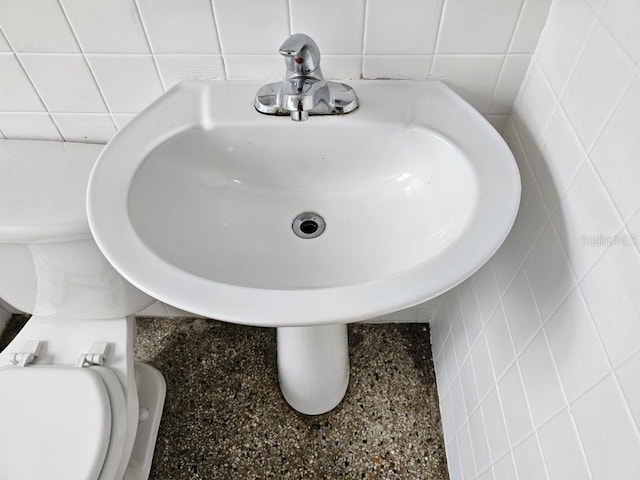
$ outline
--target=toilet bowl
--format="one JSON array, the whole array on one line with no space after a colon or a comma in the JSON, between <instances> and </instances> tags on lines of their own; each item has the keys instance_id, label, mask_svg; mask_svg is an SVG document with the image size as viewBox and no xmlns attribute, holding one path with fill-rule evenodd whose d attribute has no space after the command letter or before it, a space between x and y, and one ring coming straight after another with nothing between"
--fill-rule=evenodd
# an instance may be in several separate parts
<instances>
[{"instance_id":1,"label":"toilet bowl","mask_svg":"<svg viewBox=\"0 0 640 480\"><path fill-rule=\"evenodd\" d=\"M0 356L0 478L26 480L45 478L55 480L142 480L148 478L165 395L164 378L154 367L134 361L135 318L133 314L155 301L131 285L108 264L93 241L86 218L85 199L88 176L103 146L49 141L0 140L0 298L15 309L33 315Z\"/></svg>"}]
</instances>

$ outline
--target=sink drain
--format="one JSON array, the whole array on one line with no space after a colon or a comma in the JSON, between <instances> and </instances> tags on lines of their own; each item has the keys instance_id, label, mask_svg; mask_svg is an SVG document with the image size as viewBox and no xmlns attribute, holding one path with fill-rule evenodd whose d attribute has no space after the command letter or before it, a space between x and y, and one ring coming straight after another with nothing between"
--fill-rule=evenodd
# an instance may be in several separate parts
<instances>
[{"instance_id":1,"label":"sink drain","mask_svg":"<svg viewBox=\"0 0 640 480\"><path fill-rule=\"evenodd\" d=\"M299 215L293 220L292 227L294 233L301 238L308 239L317 237L323 233L326 225L324 219L318 214L310 212L306 212Z\"/></svg>"}]
</instances>

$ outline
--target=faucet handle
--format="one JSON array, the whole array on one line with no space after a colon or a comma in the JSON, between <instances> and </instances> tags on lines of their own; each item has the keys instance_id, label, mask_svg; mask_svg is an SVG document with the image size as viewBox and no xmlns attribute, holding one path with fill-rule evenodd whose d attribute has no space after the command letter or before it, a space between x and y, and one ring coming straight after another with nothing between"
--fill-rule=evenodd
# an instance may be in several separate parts
<instances>
[{"instance_id":1,"label":"faucet handle","mask_svg":"<svg viewBox=\"0 0 640 480\"><path fill-rule=\"evenodd\" d=\"M307 35L298 33L290 36L279 48L279 53L285 57L285 63L287 67L287 74L291 73L295 75L309 75L319 69L321 55L318 47L314 40Z\"/></svg>"}]
</instances>

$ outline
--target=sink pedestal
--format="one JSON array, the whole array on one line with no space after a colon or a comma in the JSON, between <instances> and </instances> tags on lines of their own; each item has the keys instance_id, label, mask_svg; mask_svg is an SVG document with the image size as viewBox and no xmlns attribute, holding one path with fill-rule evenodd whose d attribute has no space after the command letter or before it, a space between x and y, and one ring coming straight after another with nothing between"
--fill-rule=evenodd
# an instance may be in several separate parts
<instances>
[{"instance_id":1,"label":"sink pedestal","mask_svg":"<svg viewBox=\"0 0 640 480\"><path fill-rule=\"evenodd\" d=\"M277 354L279 382L282 393L289 405L301 413L309 415L318 415L330 411L340 403L346 392L349 380L348 336L346 324L300 327L277 327Z\"/></svg>"}]
</instances>

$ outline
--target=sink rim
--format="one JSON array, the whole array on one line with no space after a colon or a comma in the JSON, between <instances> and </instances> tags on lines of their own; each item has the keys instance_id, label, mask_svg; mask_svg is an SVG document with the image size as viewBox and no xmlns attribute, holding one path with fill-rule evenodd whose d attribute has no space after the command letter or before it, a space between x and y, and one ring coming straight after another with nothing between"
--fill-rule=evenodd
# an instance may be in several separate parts
<instances>
[{"instance_id":1,"label":"sink rim","mask_svg":"<svg viewBox=\"0 0 640 480\"><path fill-rule=\"evenodd\" d=\"M164 302L197 314L236 323L266 326L316 325L364 320L426 301L462 282L482 266L498 249L510 231L518 209L520 193L519 174L513 156L500 136L483 117L441 82L429 81L350 81L363 101L360 109L344 117L323 117L330 122L387 122L388 116L405 119L404 125L424 125L424 120L415 121L420 112L391 112L378 102L378 112L371 93L380 87L401 96L420 93L466 116L463 121L444 126L426 125L454 143L457 147L487 143L506 168L499 187L509 184L501 205L504 209L494 218L496 225L476 231L472 242L467 234L457 239L439 256L391 276L362 283L332 287L291 290L257 288L223 283L199 277L169 263L148 248L138 236L128 216L128 192L135 172L146 156L130 161L136 154L128 151L132 145L148 152L183 129L185 122L209 128L221 123L210 111L198 111L203 101L212 102L212 89L228 90L233 87L254 94L253 89L260 86L257 82L190 81L177 84L122 129L103 150L91 175L87 196L87 208L90 226L97 244L121 275L140 289ZM254 123L291 121L287 118L269 117L257 114L249 103L247 121ZM163 129L154 123L153 115L173 120ZM468 257L463 268L456 260L462 251ZM222 123L242 122L242 112ZM471 132L471 136L480 136L470 141L466 122L478 130ZM320 117L313 117L306 123L309 129ZM478 216L474 216L467 228L477 222ZM213 101L226 102L216 97ZM493 192L483 192L490 197Z\"/></svg>"}]
</instances>

